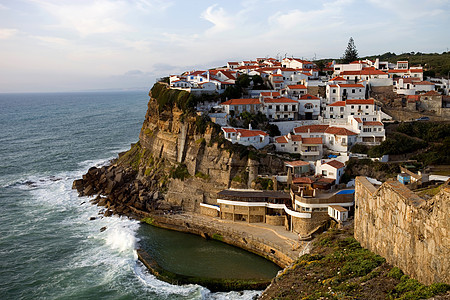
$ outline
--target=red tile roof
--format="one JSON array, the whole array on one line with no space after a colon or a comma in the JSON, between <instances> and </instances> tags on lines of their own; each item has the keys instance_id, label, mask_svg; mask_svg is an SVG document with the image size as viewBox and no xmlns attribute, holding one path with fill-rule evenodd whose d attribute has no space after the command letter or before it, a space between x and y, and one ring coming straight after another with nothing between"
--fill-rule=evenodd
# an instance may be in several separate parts
<instances>
[{"instance_id":1,"label":"red tile roof","mask_svg":"<svg viewBox=\"0 0 450 300\"><path fill-rule=\"evenodd\" d=\"M307 133L308 131L312 133L321 133L325 132L329 125L306 125L298 127L297 127L293 129L294 133Z\"/></svg>"},{"instance_id":2,"label":"red tile roof","mask_svg":"<svg viewBox=\"0 0 450 300\"><path fill-rule=\"evenodd\" d=\"M305 94L300 97L298 98L301 100L319 100L321 99L315 96L313 96L309 94Z\"/></svg>"},{"instance_id":3,"label":"red tile roof","mask_svg":"<svg viewBox=\"0 0 450 300\"><path fill-rule=\"evenodd\" d=\"M280 95L280 93L278 92L261 92L260 95L264 97L266 96L279 97Z\"/></svg>"},{"instance_id":4,"label":"red tile roof","mask_svg":"<svg viewBox=\"0 0 450 300\"><path fill-rule=\"evenodd\" d=\"M260 100L258 99L249 98L246 98L242 99L231 99L220 104L223 105L243 105L256 104L260 104Z\"/></svg>"},{"instance_id":5,"label":"red tile roof","mask_svg":"<svg viewBox=\"0 0 450 300\"><path fill-rule=\"evenodd\" d=\"M236 129L235 128L227 127L222 127L222 129L223 131L228 133L235 132L236 132Z\"/></svg>"},{"instance_id":6,"label":"red tile roof","mask_svg":"<svg viewBox=\"0 0 450 300\"><path fill-rule=\"evenodd\" d=\"M266 132L259 130L240 129L239 129L237 129L238 134L242 137L249 137L262 135L265 136L269 135Z\"/></svg>"},{"instance_id":7,"label":"red tile roof","mask_svg":"<svg viewBox=\"0 0 450 300\"><path fill-rule=\"evenodd\" d=\"M338 101L336 102L335 102L329 105L330 106L334 106L332 107L337 106L345 106L346 104L346 102L344 101Z\"/></svg>"},{"instance_id":8,"label":"red tile roof","mask_svg":"<svg viewBox=\"0 0 450 300\"><path fill-rule=\"evenodd\" d=\"M357 133L355 133L345 128L339 127L330 127L326 129L325 133L337 135L344 135L346 136L357 135Z\"/></svg>"},{"instance_id":9,"label":"red tile roof","mask_svg":"<svg viewBox=\"0 0 450 300\"><path fill-rule=\"evenodd\" d=\"M286 136L283 136L275 138L276 143L288 143Z\"/></svg>"},{"instance_id":10,"label":"red tile roof","mask_svg":"<svg viewBox=\"0 0 450 300\"><path fill-rule=\"evenodd\" d=\"M353 118L359 123L363 123L364 122L360 119L362 118Z\"/></svg>"},{"instance_id":11,"label":"red tile roof","mask_svg":"<svg viewBox=\"0 0 450 300\"><path fill-rule=\"evenodd\" d=\"M365 126L383 126L383 123L378 121L364 121L363 124Z\"/></svg>"},{"instance_id":12,"label":"red tile roof","mask_svg":"<svg viewBox=\"0 0 450 300\"><path fill-rule=\"evenodd\" d=\"M297 104L298 102L294 100L284 97L280 98L265 98L263 101L266 103L295 103Z\"/></svg>"},{"instance_id":13,"label":"red tile roof","mask_svg":"<svg viewBox=\"0 0 450 300\"><path fill-rule=\"evenodd\" d=\"M435 84L428 81L419 81L421 82L416 82L413 84L418 85L433 85Z\"/></svg>"},{"instance_id":14,"label":"red tile roof","mask_svg":"<svg viewBox=\"0 0 450 300\"><path fill-rule=\"evenodd\" d=\"M323 142L322 138L318 137L314 137L316 138L302 138L302 144L322 144Z\"/></svg>"},{"instance_id":15,"label":"red tile roof","mask_svg":"<svg viewBox=\"0 0 450 300\"><path fill-rule=\"evenodd\" d=\"M311 179L307 177L300 177L296 178L293 178L293 183L296 184L312 184L314 181Z\"/></svg>"},{"instance_id":16,"label":"red tile roof","mask_svg":"<svg viewBox=\"0 0 450 300\"><path fill-rule=\"evenodd\" d=\"M289 161L291 162L284 161L285 165L293 167L304 166L309 166L309 163L305 161L299 160L295 161Z\"/></svg>"},{"instance_id":17,"label":"red tile roof","mask_svg":"<svg viewBox=\"0 0 450 300\"><path fill-rule=\"evenodd\" d=\"M347 105L373 105L375 103L374 100L375 99L347 99L346 102Z\"/></svg>"},{"instance_id":18,"label":"red tile roof","mask_svg":"<svg viewBox=\"0 0 450 300\"><path fill-rule=\"evenodd\" d=\"M290 89L306 89L308 88L304 85L288 85L287 87Z\"/></svg>"},{"instance_id":19,"label":"red tile roof","mask_svg":"<svg viewBox=\"0 0 450 300\"><path fill-rule=\"evenodd\" d=\"M341 87L347 88L352 87L359 87L363 88L365 86L361 84L337 84Z\"/></svg>"},{"instance_id":20,"label":"red tile roof","mask_svg":"<svg viewBox=\"0 0 450 300\"><path fill-rule=\"evenodd\" d=\"M345 81L347 80L339 76L337 76L333 78L328 81Z\"/></svg>"},{"instance_id":21,"label":"red tile roof","mask_svg":"<svg viewBox=\"0 0 450 300\"><path fill-rule=\"evenodd\" d=\"M343 76L348 75L346 76L355 75L386 75L388 74L382 71L370 68L364 68L366 69L355 71L344 71L339 74Z\"/></svg>"},{"instance_id":22,"label":"red tile roof","mask_svg":"<svg viewBox=\"0 0 450 300\"><path fill-rule=\"evenodd\" d=\"M419 96L437 96L442 95L436 91L429 91L425 93Z\"/></svg>"},{"instance_id":23,"label":"red tile roof","mask_svg":"<svg viewBox=\"0 0 450 300\"><path fill-rule=\"evenodd\" d=\"M333 161L330 161L324 164L327 164L331 166L336 169L339 169L345 167L345 163L344 165L342 162L335 160L331 160Z\"/></svg>"}]
</instances>

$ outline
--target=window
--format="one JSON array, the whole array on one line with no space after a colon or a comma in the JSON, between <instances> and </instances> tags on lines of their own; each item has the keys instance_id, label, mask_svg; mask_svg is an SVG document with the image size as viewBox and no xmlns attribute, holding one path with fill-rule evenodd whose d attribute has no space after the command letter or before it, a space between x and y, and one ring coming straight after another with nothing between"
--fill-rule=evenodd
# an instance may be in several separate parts
<instances>
[{"instance_id":1,"label":"window","mask_svg":"<svg viewBox=\"0 0 450 300\"><path fill-rule=\"evenodd\" d=\"M336 93L336 89L334 89L333 88L332 93Z\"/></svg>"},{"instance_id":2,"label":"window","mask_svg":"<svg viewBox=\"0 0 450 300\"><path fill-rule=\"evenodd\" d=\"M327 176L327 170L322 170L322 174L323 176Z\"/></svg>"},{"instance_id":3,"label":"window","mask_svg":"<svg viewBox=\"0 0 450 300\"><path fill-rule=\"evenodd\" d=\"M370 106L366 105L366 109L369 109L369 107Z\"/></svg>"},{"instance_id":4,"label":"window","mask_svg":"<svg viewBox=\"0 0 450 300\"><path fill-rule=\"evenodd\" d=\"M352 89L352 93L355 93L355 89Z\"/></svg>"},{"instance_id":5,"label":"window","mask_svg":"<svg viewBox=\"0 0 450 300\"><path fill-rule=\"evenodd\" d=\"M294 152L297 152L297 149L299 148L295 147L294 148Z\"/></svg>"},{"instance_id":6,"label":"window","mask_svg":"<svg viewBox=\"0 0 450 300\"><path fill-rule=\"evenodd\" d=\"M351 105L351 109L354 109L354 105Z\"/></svg>"},{"instance_id":7,"label":"window","mask_svg":"<svg viewBox=\"0 0 450 300\"><path fill-rule=\"evenodd\" d=\"M281 147L284 148L285 146L286 145L282 144Z\"/></svg>"},{"instance_id":8,"label":"window","mask_svg":"<svg viewBox=\"0 0 450 300\"><path fill-rule=\"evenodd\" d=\"M284 111L288 111L288 105L284 105Z\"/></svg>"},{"instance_id":9,"label":"window","mask_svg":"<svg viewBox=\"0 0 450 300\"><path fill-rule=\"evenodd\" d=\"M272 105L270 105L269 104L268 109L272 109Z\"/></svg>"},{"instance_id":10,"label":"window","mask_svg":"<svg viewBox=\"0 0 450 300\"><path fill-rule=\"evenodd\" d=\"M280 106L278 105L276 105L276 111L280 111Z\"/></svg>"},{"instance_id":11,"label":"window","mask_svg":"<svg viewBox=\"0 0 450 300\"><path fill-rule=\"evenodd\" d=\"M328 107L330 108L330 112L333 112L333 107Z\"/></svg>"}]
</instances>

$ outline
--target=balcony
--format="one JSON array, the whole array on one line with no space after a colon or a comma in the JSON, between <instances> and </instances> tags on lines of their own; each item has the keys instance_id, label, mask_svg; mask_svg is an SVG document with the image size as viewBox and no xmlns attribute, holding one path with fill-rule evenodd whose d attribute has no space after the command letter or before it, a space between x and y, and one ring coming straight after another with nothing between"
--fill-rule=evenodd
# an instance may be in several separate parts
<instances>
[{"instance_id":1,"label":"balcony","mask_svg":"<svg viewBox=\"0 0 450 300\"><path fill-rule=\"evenodd\" d=\"M321 153L317 150L312 151L310 150L311 151L305 150L300 150L300 154L303 156L319 156L320 154Z\"/></svg>"}]
</instances>

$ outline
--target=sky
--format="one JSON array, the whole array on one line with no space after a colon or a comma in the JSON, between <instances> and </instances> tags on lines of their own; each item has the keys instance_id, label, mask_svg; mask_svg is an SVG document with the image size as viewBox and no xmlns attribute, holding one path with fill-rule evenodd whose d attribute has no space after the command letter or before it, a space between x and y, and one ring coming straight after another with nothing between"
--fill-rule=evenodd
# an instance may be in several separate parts
<instances>
[{"instance_id":1,"label":"sky","mask_svg":"<svg viewBox=\"0 0 450 300\"><path fill-rule=\"evenodd\" d=\"M157 78L190 70L225 66L226 62L253 59L257 57L281 57L290 56L307 59L338 58L343 55L350 37L354 39L356 47L360 56L380 54L387 52L401 53L406 52L441 53L450 49L450 0L307 0L245 0L239 1L179 0L0 0L0 93L11 92L54 92L120 89L150 89Z\"/></svg>"}]
</instances>

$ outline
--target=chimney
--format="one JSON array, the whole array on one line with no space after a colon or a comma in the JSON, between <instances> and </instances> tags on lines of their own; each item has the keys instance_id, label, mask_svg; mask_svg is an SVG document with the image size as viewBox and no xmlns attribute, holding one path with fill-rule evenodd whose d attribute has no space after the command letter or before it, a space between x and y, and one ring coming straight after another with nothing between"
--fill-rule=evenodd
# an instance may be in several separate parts
<instances>
[{"instance_id":1,"label":"chimney","mask_svg":"<svg viewBox=\"0 0 450 300\"><path fill-rule=\"evenodd\" d=\"M252 130L252 126L250 121L249 126L249 130Z\"/></svg>"}]
</instances>

